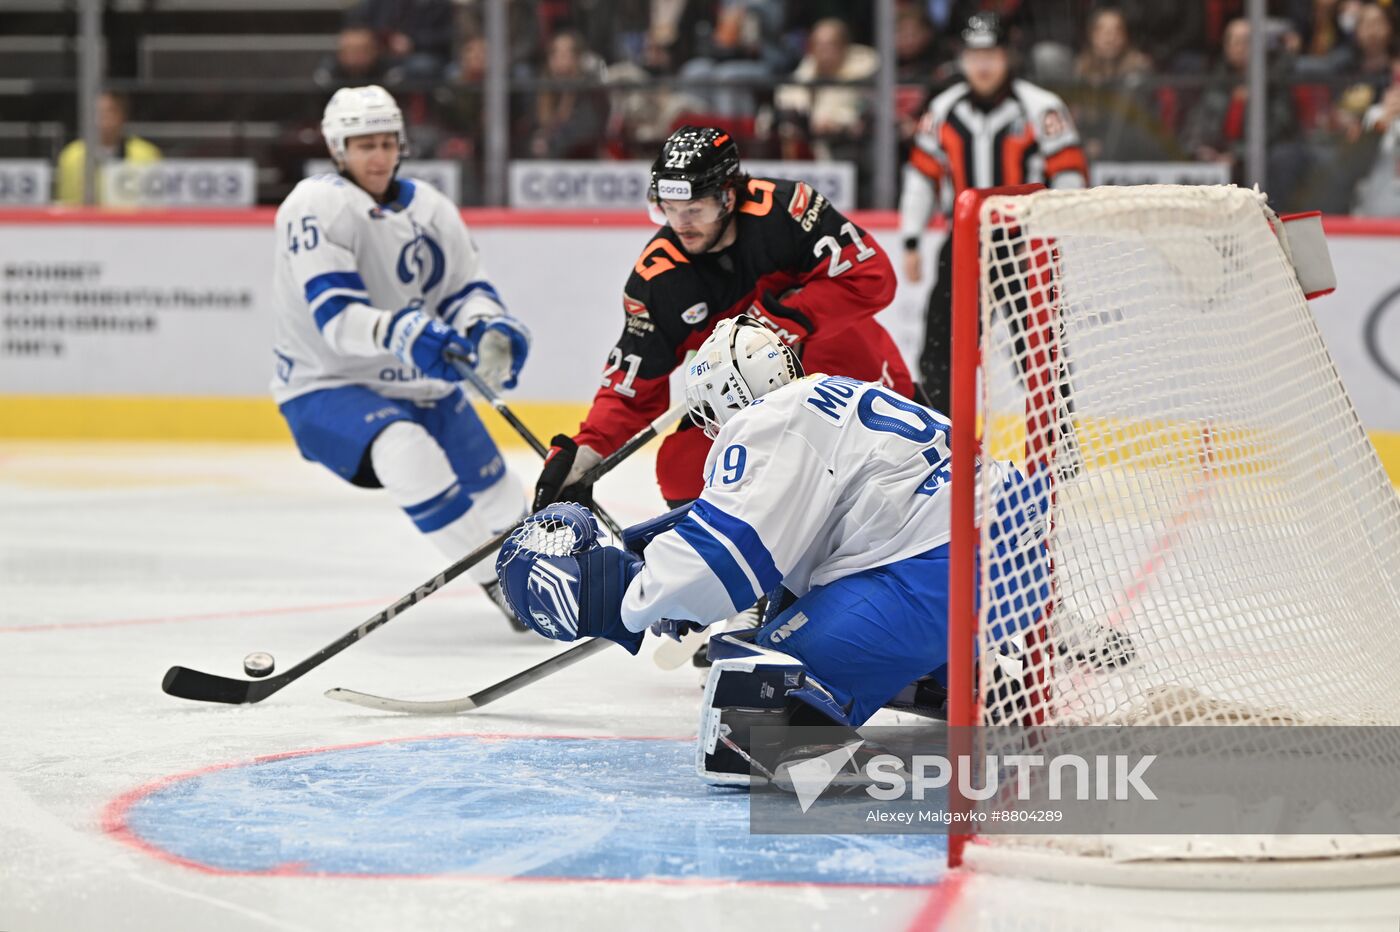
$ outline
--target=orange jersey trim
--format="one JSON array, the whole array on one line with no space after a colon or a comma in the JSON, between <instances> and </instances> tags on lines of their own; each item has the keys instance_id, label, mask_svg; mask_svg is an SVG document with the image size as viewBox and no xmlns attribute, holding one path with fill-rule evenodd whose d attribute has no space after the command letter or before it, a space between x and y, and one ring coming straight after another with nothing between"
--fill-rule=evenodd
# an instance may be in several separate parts
<instances>
[{"instance_id":1,"label":"orange jersey trim","mask_svg":"<svg viewBox=\"0 0 1400 932\"><path fill-rule=\"evenodd\" d=\"M748 189L751 194L757 195L757 200L746 200L740 207L740 212L757 216L764 216L771 212L775 187L773 182L760 179L750 179Z\"/></svg>"},{"instance_id":2,"label":"orange jersey trim","mask_svg":"<svg viewBox=\"0 0 1400 932\"><path fill-rule=\"evenodd\" d=\"M944 175L943 167L934 156L915 146L911 152L910 163L919 171L934 181L941 181Z\"/></svg>"},{"instance_id":3,"label":"orange jersey trim","mask_svg":"<svg viewBox=\"0 0 1400 932\"><path fill-rule=\"evenodd\" d=\"M1080 146L1070 146L1045 159L1045 173L1047 181L1051 180L1057 175L1063 172L1078 171L1088 178L1088 168L1086 156Z\"/></svg>"}]
</instances>

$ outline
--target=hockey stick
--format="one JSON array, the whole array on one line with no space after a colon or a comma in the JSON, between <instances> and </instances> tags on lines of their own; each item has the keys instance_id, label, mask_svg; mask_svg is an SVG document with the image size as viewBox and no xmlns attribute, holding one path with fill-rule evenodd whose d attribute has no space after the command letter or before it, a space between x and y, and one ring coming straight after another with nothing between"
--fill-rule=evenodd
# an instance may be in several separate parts
<instances>
[{"instance_id":1,"label":"hockey stick","mask_svg":"<svg viewBox=\"0 0 1400 932\"><path fill-rule=\"evenodd\" d=\"M446 714L469 711L561 670L613 642L595 638L578 644L551 658L486 689L463 698L442 700L401 700L338 687L324 692L327 698L369 708L412 714ZM628 549L640 553L652 538L674 526L688 511L690 506L686 505L648 521L631 527L628 534L621 535L622 544Z\"/></svg>"},{"instance_id":2,"label":"hockey stick","mask_svg":"<svg viewBox=\"0 0 1400 932\"><path fill-rule=\"evenodd\" d=\"M401 713L427 715L462 713L476 709L564 669L613 644L613 642L602 638L594 638L582 642L559 654L466 697L455 699L418 701L394 699L338 687L327 690L324 694L327 698L363 707Z\"/></svg>"},{"instance_id":3,"label":"hockey stick","mask_svg":"<svg viewBox=\"0 0 1400 932\"><path fill-rule=\"evenodd\" d=\"M263 679L241 679L212 674L177 665L167 671L162 682L162 691L175 697L199 701L235 704L260 702L350 646L442 587L497 550L516 528L512 527L476 549L344 635L282 673ZM611 454L585 472L580 482L594 482L677 420L687 407L682 401L650 423Z\"/></svg>"},{"instance_id":4,"label":"hockey stick","mask_svg":"<svg viewBox=\"0 0 1400 932\"><path fill-rule=\"evenodd\" d=\"M449 352L449 357L463 377L484 400L543 458L547 458L549 451L528 426L523 423L500 397L475 371L462 355ZM621 528L595 501L591 510L608 528L616 537L621 538Z\"/></svg>"}]
</instances>

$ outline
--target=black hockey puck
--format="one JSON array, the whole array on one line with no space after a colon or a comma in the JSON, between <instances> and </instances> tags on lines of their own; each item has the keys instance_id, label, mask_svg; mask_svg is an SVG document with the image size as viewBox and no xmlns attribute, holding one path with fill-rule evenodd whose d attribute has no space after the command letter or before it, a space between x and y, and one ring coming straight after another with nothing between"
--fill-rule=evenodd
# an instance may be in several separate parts
<instances>
[{"instance_id":1,"label":"black hockey puck","mask_svg":"<svg viewBox=\"0 0 1400 932\"><path fill-rule=\"evenodd\" d=\"M258 651L248 654L245 658L243 663L245 672L249 677L260 678L265 677L271 674L275 667L275 660L270 653Z\"/></svg>"}]
</instances>

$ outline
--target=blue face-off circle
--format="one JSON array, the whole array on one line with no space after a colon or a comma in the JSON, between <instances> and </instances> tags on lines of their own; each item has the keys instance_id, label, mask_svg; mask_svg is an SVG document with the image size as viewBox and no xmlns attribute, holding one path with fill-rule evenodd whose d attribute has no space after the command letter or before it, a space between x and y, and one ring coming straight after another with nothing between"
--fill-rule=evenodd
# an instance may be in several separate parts
<instances>
[{"instance_id":1,"label":"blue face-off circle","mask_svg":"<svg viewBox=\"0 0 1400 932\"><path fill-rule=\"evenodd\" d=\"M219 872L359 876L464 876L586 880L697 880L875 885L922 885L936 882L943 869L945 838L927 835L781 836L749 834L747 792L707 787L694 776L694 740L526 737L461 735L324 750L243 764L173 779L131 799L119 815L122 830L150 849L197 867Z\"/></svg>"}]
</instances>

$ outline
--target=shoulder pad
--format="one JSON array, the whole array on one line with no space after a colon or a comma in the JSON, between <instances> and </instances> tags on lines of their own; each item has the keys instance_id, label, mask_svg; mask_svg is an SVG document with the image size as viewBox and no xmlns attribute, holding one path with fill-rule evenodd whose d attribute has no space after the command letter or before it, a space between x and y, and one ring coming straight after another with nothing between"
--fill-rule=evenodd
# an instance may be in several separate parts
<instances>
[{"instance_id":1,"label":"shoulder pad","mask_svg":"<svg viewBox=\"0 0 1400 932\"><path fill-rule=\"evenodd\" d=\"M1077 134L1068 110L1061 98L1052 92L1024 80L1016 79L1012 85L1014 94L1026 112L1027 120L1032 127L1042 147L1051 151L1078 141Z\"/></svg>"},{"instance_id":2,"label":"shoulder pad","mask_svg":"<svg viewBox=\"0 0 1400 932\"><path fill-rule=\"evenodd\" d=\"M327 219L343 207L354 190L347 181L338 175L330 174L319 174L304 179L297 184L283 202L282 210L291 209L306 212L315 212L323 215L323 219Z\"/></svg>"},{"instance_id":3,"label":"shoulder pad","mask_svg":"<svg viewBox=\"0 0 1400 932\"><path fill-rule=\"evenodd\" d=\"M936 120L942 121L955 104L969 93L969 85L963 81L959 81L942 91L933 98L928 107L928 113Z\"/></svg>"}]
</instances>

